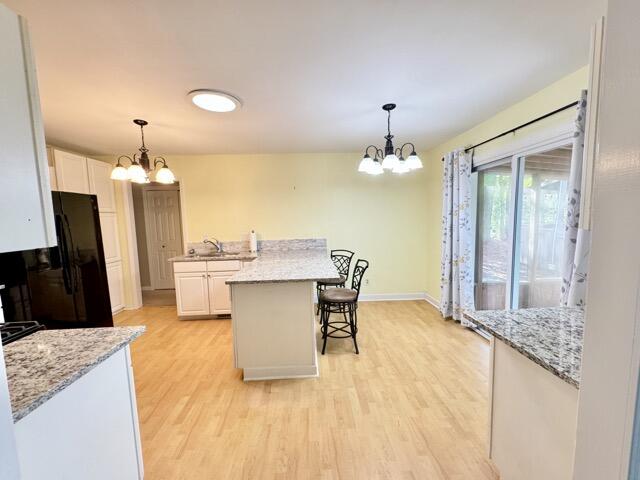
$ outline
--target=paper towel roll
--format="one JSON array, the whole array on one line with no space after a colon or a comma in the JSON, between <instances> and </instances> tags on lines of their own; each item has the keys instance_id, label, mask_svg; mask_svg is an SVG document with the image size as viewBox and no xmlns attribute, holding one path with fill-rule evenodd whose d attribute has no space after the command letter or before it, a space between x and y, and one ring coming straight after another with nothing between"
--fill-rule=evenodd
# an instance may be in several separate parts
<instances>
[{"instance_id":1,"label":"paper towel roll","mask_svg":"<svg viewBox=\"0 0 640 480\"><path fill-rule=\"evenodd\" d=\"M257 252L257 238L256 234L254 230L253 229L250 233L249 239L250 243L250 251L253 252Z\"/></svg>"}]
</instances>

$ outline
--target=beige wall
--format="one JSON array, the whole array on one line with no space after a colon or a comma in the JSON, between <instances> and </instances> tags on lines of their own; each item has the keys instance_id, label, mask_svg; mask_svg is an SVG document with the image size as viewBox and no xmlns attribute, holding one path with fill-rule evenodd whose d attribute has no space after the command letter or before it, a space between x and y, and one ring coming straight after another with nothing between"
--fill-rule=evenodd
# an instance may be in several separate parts
<instances>
[{"instance_id":1,"label":"beige wall","mask_svg":"<svg viewBox=\"0 0 640 480\"><path fill-rule=\"evenodd\" d=\"M371 283L362 290L368 293L416 293L425 291L427 255L439 255L439 250L430 252L423 248L429 225L424 221L427 191L424 171L401 177L390 175L374 177L357 173L360 154L285 154L281 155L232 155L166 156L169 165L180 182L183 198L187 241L200 241L205 234L224 240L243 239L252 228L264 239L327 237L330 248L347 248L355 251L357 257L368 259L372 264L367 276Z\"/></svg>"},{"instance_id":2,"label":"beige wall","mask_svg":"<svg viewBox=\"0 0 640 480\"><path fill-rule=\"evenodd\" d=\"M428 294L435 298L440 298L440 260L439 253L441 238L442 156L451 150L475 144L579 99L581 89L586 89L588 84L588 67L585 66L533 95L501 112L463 133L430 150L424 156L427 173L425 177L427 194L425 217L429 227L425 241L426 251L438 251L438 255L426 255L426 283L425 288ZM546 122L548 123L574 116L574 110L569 110ZM520 131L520 135L525 135L540 125L525 131ZM494 148L497 143L492 142Z\"/></svg>"},{"instance_id":3,"label":"beige wall","mask_svg":"<svg viewBox=\"0 0 640 480\"><path fill-rule=\"evenodd\" d=\"M587 87L587 67L584 67L469 130L422 154L425 170L400 177L387 174L376 178L356 172L360 154L304 154L167 156L167 160L182 185L187 241L200 241L205 234L224 240L240 240L253 228L264 239L327 237L330 248L347 248L355 251L357 256L370 260L369 285L364 286L364 293L379 293L384 294L425 292L435 299L439 299L440 260L442 155L455 148L473 144L578 99L580 90ZM121 241L125 240L124 227L121 223ZM125 283L128 296L130 287L127 277ZM106 161L114 162L114 157L102 157ZM128 259L123 250L123 264Z\"/></svg>"}]
</instances>

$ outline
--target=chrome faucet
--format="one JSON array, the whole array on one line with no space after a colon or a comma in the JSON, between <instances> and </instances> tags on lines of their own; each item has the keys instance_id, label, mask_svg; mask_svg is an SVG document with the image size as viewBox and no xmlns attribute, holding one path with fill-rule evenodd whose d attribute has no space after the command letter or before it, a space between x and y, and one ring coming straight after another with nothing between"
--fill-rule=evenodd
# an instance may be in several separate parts
<instances>
[{"instance_id":1,"label":"chrome faucet","mask_svg":"<svg viewBox=\"0 0 640 480\"><path fill-rule=\"evenodd\" d=\"M222 245L220 241L214 238L212 239L214 240L207 239L203 240L202 244L210 244L214 247L216 248L217 252L222 252Z\"/></svg>"}]
</instances>

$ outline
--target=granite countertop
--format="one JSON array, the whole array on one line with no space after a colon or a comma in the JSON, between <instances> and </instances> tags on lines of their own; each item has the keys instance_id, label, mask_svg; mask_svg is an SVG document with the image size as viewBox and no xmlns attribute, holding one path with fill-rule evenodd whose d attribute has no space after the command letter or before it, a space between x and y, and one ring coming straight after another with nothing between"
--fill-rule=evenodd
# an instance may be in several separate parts
<instances>
[{"instance_id":1,"label":"granite countertop","mask_svg":"<svg viewBox=\"0 0 640 480\"><path fill-rule=\"evenodd\" d=\"M575 387L579 388L580 380L584 317L584 310L580 308L563 307L508 310L469 311L464 314L468 320L484 329L533 361Z\"/></svg>"},{"instance_id":2,"label":"granite countertop","mask_svg":"<svg viewBox=\"0 0 640 480\"><path fill-rule=\"evenodd\" d=\"M259 283L336 280L340 278L337 270L327 253L326 248L311 248L307 249L299 249L266 251L260 252L256 260L246 266L227 280L226 284Z\"/></svg>"},{"instance_id":3,"label":"granite countertop","mask_svg":"<svg viewBox=\"0 0 640 480\"><path fill-rule=\"evenodd\" d=\"M236 260L253 260L257 258L258 254L254 252L246 252L226 252L222 255L209 256L207 255L184 255L173 257L167 260L170 262L188 262L211 261Z\"/></svg>"},{"instance_id":4,"label":"granite countertop","mask_svg":"<svg viewBox=\"0 0 640 480\"><path fill-rule=\"evenodd\" d=\"M131 327L96 328L40 331L4 346L5 363L14 422L18 421L74 382L86 373L145 332L145 326Z\"/></svg>"}]
</instances>

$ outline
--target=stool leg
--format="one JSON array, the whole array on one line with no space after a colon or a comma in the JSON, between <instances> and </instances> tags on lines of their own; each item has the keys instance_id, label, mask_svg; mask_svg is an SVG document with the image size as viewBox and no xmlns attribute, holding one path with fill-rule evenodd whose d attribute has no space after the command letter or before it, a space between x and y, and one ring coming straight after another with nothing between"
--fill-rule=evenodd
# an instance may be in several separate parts
<instances>
[{"instance_id":1,"label":"stool leg","mask_svg":"<svg viewBox=\"0 0 640 480\"><path fill-rule=\"evenodd\" d=\"M351 333L353 340L356 354L359 354L359 350L356 338L357 332L357 326L356 328L357 320L355 305L349 305L349 321Z\"/></svg>"},{"instance_id":2,"label":"stool leg","mask_svg":"<svg viewBox=\"0 0 640 480\"><path fill-rule=\"evenodd\" d=\"M317 294L317 299L316 314L317 316L320 312L320 295L321 291L320 286L318 283L316 286ZM321 324L321 319L320 322Z\"/></svg>"},{"instance_id":3,"label":"stool leg","mask_svg":"<svg viewBox=\"0 0 640 480\"><path fill-rule=\"evenodd\" d=\"M321 311L321 315L323 339L322 355L326 354L325 353L328 335L328 324L329 310L326 305L322 305Z\"/></svg>"}]
</instances>

